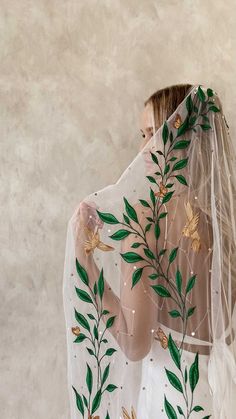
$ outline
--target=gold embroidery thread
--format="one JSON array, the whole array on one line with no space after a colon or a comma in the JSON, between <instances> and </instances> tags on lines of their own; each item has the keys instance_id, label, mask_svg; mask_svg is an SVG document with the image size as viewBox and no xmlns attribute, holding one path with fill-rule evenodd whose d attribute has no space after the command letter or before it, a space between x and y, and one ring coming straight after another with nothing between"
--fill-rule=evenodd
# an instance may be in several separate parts
<instances>
[{"instance_id":1,"label":"gold embroidery thread","mask_svg":"<svg viewBox=\"0 0 236 419\"><path fill-rule=\"evenodd\" d=\"M200 237L197 230L199 219L199 212L198 212L194 214L190 202L186 202L188 204L184 203L188 221L187 222L184 227L182 231L182 234L186 237L190 238L192 240L191 247L195 252L199 251L201 247L200 241Z\"/></svg>"}]
</instances>

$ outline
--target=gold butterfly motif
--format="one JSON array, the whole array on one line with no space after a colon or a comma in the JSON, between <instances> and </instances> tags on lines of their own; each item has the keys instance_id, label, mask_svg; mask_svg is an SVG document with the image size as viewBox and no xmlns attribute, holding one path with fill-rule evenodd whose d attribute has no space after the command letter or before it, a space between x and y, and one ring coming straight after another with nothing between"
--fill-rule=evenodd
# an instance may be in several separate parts
<instances>
[{"instance_id":1,"label":"gold butterfly motif","mask_svg":"<svg viewBox=\"0 0 236 419\"><path fill-rule=\"evenodd\" d=\"M188 220L184 227L182 231L182 234L192 240L191 247L195 252L199 251L201 247L200 241L200 237L198 233L197 228L199 220L199 216L200 216L199 212L198 212L194 214L191 206L190 202L187 202L187 205L185 202L184 205Z\"/></svg>"},{"instance_id":2,"label":"gold butterfly motif","mask_svg":"<svg viewBox=\"0 0 236 419\"><path fill-rule=\"evenodd\" d=\"M76 327L72 327L71 329L73 334L77 336L79 336L81 330L77 325Z\"/></svg>"},{"instance_id":3,"label":"gold butterfly motif","mask_svg":"<svg viewBox=\"0 0 236 419\"><path fill-rule=\"evenodd\" d=\"M87 226L83 226L85 232L86 230L88 237L88 238L84 243L84 247L86 255L88 255L92 252L93 252L95 248L97 248L103 251L109 251L114 250L114 247L111 246L104 243L100 240L100 236L98 230L99 229L97 225L94 231L93 231L89 228Z\"/></svg>"},{"instance_id":4,"label":"gold butterfly motif","mask_svg":"<svg viewBox=\"0 0 236 419\"><path fill-rule=\"evenodd\" d=\"M180 115L178 114L177 114L173 123L174 128L178 129L182 124L182 120Z\"/></svg>"},{"instance_id":5,"label":"gold butterfly motif","mask_svg":"<svg viewBox=\"0 0 236 419\"><path fill-rule=\"evenodd\" d=\"M155 195L156 196L163 198L165 196L168 191L168 189L164 186L163 182L160 182L159 187L159 192L156 192Z\"/></svg>"},{"instance_id":6,"label":"gold butterfly motif","mask_svg":"<svg viewBox=\"0 0 236 419\"><path fill-rule=\"evenodd\" d=\"M132 405L131 410L131 417L125 408L123 407L122 406L123 419L137 419L137 417L134 409Z\"/></svg>"},{"instance_id":7,"label":"gold butterfly motif","mask_svg":"<svg viewBox=\"0 0 236 419\"><path fill-rule=\"evenodd\" d=\"M162 347L165 349L168 347L168 339L166 335L163 330L159 327L157 331L156 330L156 334L155 339L159 341L160 341Z\"/></svg>"}]
</instances>

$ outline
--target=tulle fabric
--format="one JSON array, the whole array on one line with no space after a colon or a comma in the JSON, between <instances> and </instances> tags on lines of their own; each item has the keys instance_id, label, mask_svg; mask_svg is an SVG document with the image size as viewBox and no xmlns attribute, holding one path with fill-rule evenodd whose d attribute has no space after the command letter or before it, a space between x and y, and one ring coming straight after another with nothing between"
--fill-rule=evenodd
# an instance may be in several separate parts
<instances>
[{"instance_id":1,"label":"tulle fabric","mask_svg":"<svg viewBox=\"0 0 236 419\"><path fill-rule=\"evenodd\" d=\"M236 345L235 340L236 318L235 300L236 296L236 194L236 161L234 149L220 99L212 89L201 86L193 86L185 98L166 122L156 132L115 183L91 194L78 205L68 223L63 284L63 298L67 331L68 375L68 388L70 400L71 418L152 419L171 417L233 419L236 410ZM159 207L162 215L158 222L155 217Z\"/></svg>"}]
</instances>

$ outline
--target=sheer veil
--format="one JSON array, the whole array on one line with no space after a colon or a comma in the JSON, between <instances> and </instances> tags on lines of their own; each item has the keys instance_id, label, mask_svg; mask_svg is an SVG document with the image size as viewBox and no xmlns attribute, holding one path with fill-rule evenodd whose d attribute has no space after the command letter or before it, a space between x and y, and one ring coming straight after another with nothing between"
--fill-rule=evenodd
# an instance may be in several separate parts
<instances>
[{"instance_id":1,"label":"sheer veil","mask_svg":"<svg viewBox=\"0 0 236 419\"><path fill-rule=\"evenodd\" d=\"M220 98L214 90L201 85L194 85L174 112L154 134L148 143L137 155L115 183L89 195L78 205L68 223L63 282L63 299L67 332L68 376L68 387L72 419L83 417L112 419L131 418L143 419L139 414L141 381L144 361L154 345L161 345L169 361L166 373L173 390L163 394L163 407L166 417L202 418L229 419L235 417L236 401L236 345L235 341L236 323L236 161L235 152ZM204 407L199 405L196 397L202 358L208 360L208 381L210 394L212 398L212 411L203 413ZM188 352L194 355L194 362L188 367L183 365L182 356ZM173 393L178 393L181 407L173 404L171 398ZM187 397L188 386L192 401L191 406ZM151 419L160 418L153 412Z\"/></svg>"}]
</instances>

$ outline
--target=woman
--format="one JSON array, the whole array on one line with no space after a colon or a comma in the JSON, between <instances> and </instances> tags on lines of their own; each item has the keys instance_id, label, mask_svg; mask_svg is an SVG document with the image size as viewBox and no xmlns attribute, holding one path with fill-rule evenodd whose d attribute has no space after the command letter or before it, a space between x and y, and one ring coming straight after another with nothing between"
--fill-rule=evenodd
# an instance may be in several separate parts
<instances>
[{"instance_id":1,"label":"woman","mask_svg":"<svg viewBox=\"0 0 236 419\"><path fill-rule=\"evenodd\" d=\"M141 131L144 139L137 156L115 184L90 195L80 204L69 222L64 280L64 303L68 334L68 365L72 418L82 417L151 419L182 416L186 418L199 417L230 418L235 408L234 393L236 380L234 329L236 277L235 272L235 172L231 161L234 154L219 98L212 89L187 84L168 87L157 92L147 100L141 118Z\"/></svg>"}]
</instances>

